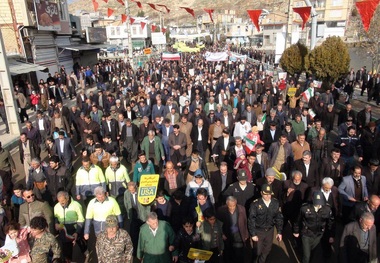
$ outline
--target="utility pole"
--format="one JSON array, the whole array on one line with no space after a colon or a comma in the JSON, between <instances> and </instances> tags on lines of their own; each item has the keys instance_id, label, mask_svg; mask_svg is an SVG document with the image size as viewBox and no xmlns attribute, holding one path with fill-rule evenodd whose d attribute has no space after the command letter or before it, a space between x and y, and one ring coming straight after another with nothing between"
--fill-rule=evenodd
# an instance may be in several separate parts
<instances>
[{"instance_id":1,"label":"utility pole","mask_svg":"<svg viewBox=\"0 0 380 263\"><path fill-rule=\"evenodd\" d=\"M310 43L310 49L313 50L316 44L317 25L317 21L318 15L310 1L311 0L304 0L307 6L311 7L311 18L312 18L311 22Z\"/></svg>"},{"instance_id":2,"label":"utility pole","mask_svg":"<svg viewBox=\"0 0 380 263\"><path fill-rule=\"evenodd\" d=\"M130 64L133 68L133 53L132 38L131 31L132 33L131 26L132 26L130 18L130 12L128 0L126 0L124 1L125 5L125 11L127 18L126 24L127 28L128 38L128 56Z\"/></svg>"},{"instance_id":3,"label":"utility pole","mask_svg":"<svg viewBox=\"0 0 380 263\"><path fill-rule=\"evenodd\" d=\"M8 0L8 2L10 9L12 19L13 31L14 29L16 39L18 52L21 56L25 55L24 53L23 55L23 50L21 44L22 38L21 40L20 35L18 29L17 20L15 12L14 3L13 5L13 0Z\"/></svg>"},{"instance_id":4,"label":"utility pole","mask_svg":"<svg viewBox=\"0 0 380 263\"><path fill-rule=\"evenodd\" d=\"M9 126L10 134L15 135L19 135L21 129L17 114L17 105L14 97L12 80L10 75L8 62L5 50L2 33L0 29L0 85L5 107L8 124Z\"/></svg>"},{"instance_id":5,"label":"utility pole","mask_svg":"<svg viewBox=\"0 0 380 263\"><path fill-rule=\"evenodd\" d=\"M284 50L286 50L291 44L292 25L293 23L293 8L292 10L293 4L293 0L289 0L288 4L287 21L285 36L285 45Z\"/></svg>"}]
</instances>

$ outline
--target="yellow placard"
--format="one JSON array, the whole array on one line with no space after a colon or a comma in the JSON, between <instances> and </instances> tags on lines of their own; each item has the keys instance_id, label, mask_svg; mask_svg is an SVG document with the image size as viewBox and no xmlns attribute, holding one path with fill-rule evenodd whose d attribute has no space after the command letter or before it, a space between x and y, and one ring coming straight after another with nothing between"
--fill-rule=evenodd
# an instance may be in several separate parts
<instances>
[{"instance_id":1,"label":"yellow placard","mask_svg":"<svg viewBox=\"0 0 380 263\"><path fill-rule=\"evenodd\" d=\"M296 96L295 95L297 91L297 88L293 87L294 88L289 88L288 91L287 95L290 97Z\"/></svg>"},{"instance_id":2,"label":"yellow placard","mask_svg":"<svg viewBox=\"0 0 380 263\"><path fill-rule=\"evenodd\" d=\"M151 54L152 51L151 48L145 48L144 51L145 56L146 55Z\"/></svg>"},{"instance_id":3,"label":"yellow placard","mask_svg":"<svg viewBox=\"0 0 380 263\"><path fill-rule=\"evenodd\" d=\"M138 193L138 201L143 205L147 205L151 203L155 200L156 196L159 179L159 175L157 174L153 174L149 175L143 175L141 176L139 188Z\"/></svg>"},{"instance_id":4,"label":"yellow placard","mask_svg":"<svg viewBox=\"0 0 380 263\"><path fill-rule=\"evenodd\" d=\"M192 248L191 247L188 253L187 257L193 260L206 260L206 261L210 259L213 253L213 252L205 250L198 249Z\"/></svg>"}]
</instances>

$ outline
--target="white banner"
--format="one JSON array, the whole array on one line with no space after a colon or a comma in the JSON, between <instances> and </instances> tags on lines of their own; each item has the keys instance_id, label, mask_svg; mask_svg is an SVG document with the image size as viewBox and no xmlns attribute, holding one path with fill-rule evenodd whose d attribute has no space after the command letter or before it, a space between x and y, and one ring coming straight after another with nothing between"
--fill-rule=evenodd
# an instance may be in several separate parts
<instances>
[{"instance_id":1,"label":"white banner","mask_svg":"<svg viewBox=\"0 0 380 263\"><path fill-rule=\"evenodd\" d=\"M227 52L206 52L205 55L206 60L209 61L226 61L228 60L228 56Z\"/></svg>"},{"instance_id":2,"label":"white banner","mask_svg":"<svg viewBox=\"0 0 380 263\"><path fill-rule=\"evenodd\" d=\"M166 44L166 35L161 32L153 32L151 33L152 43L154 45L162 45Z\"/></svg>"},{"instance_id":3,"label":"white banner","mask_svg":"<svg viewBox=\"0 0 380 263\"><path fill-rule=\"evenodd\" d=\"M240 59L241 61L245 63L247 58L247 55L242 55L232 52L231 53L229 59L231 61L235 62Z\"/></svg>"}]
</instances>

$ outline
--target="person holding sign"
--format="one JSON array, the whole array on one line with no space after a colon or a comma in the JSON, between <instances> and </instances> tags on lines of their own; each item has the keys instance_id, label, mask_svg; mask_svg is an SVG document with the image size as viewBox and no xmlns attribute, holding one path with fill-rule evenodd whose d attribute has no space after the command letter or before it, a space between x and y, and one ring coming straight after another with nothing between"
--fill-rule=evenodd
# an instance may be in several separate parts
<instances>
[{"instance_id":1,"label":"person holding sign","mask_svg":"<svg viewBox=\"0 0 380 263\"><path fill-rule=\"evenodd\" d=\"M208 250L213 252L212 257L206 262L211 263L219 263L219 259L223 254L224 246L223 235L222 222L217 219L216 218L214 210L210 208L204 211L204 216L205 220L202 222L198 220L196 224L197 228L197 233L201 234L201 238L204 250Z\"/></svg>"}]
</instances>

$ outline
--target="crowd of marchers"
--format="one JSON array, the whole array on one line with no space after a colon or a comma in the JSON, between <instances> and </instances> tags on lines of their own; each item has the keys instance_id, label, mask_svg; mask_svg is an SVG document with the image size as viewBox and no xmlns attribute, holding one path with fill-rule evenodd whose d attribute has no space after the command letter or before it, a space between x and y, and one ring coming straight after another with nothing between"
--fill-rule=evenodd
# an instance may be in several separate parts
<instances>
[{"instance_id":1,"label":"crowd of marchers","mask_svg":"<svg viewBox=\"0 0 380 263\"><path fill-rule=\"evenodd\" d=\"M303 82L291 77L277 80L263 71L263 64L252 64L238 60L234 62L208 62L201 53L184 56L180 61L150 60L134 71L127 60L102 60L92 67L75 64L72 72L67 72L63 66L45 80L41 79L36 87L21 80L13 86L21 122L27 126L21 131L18 147L21 166L17 169L9 151L0 147L0 169L3 206L1 217L0 237L4 254L11 257L8 262L74 262L73 252L76 245L89 261L90 254L100 262L132 262L133 257L148 262L195 262L188 254L191 248L214 252L207 262L268 262L274 242L289 238L301 262L308 263L316 256L340 262L377 262L377 227L380 221L379 211L380 175L379 163L380 145L379 124L374 122L370 104L355 114L348 98L344 110L336 110L336 103L352 81L361 87L364 81L350 80L351 73L324 91L315 87L312 77ZM139 201L139 183L144 174L160 174L155 201L147 205ZM14 185L11 180L16 173L25 173L25 181ZM28 108L35 109L36 119L29 121ZM293 236L283 236L284 228L289 228ZM344 226L343 233L337 236L337 225ZM312 253L320 245L323 256ZM68 100L75 100L75 106L66 107ZM339 251L331 249L338 242Z\"/></svg>"}]
</instances>

